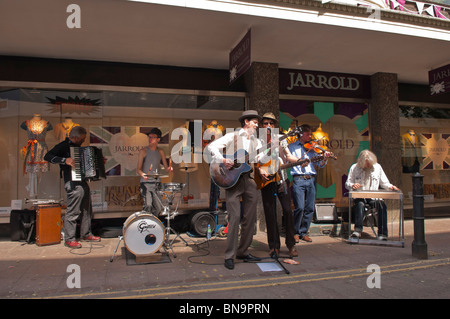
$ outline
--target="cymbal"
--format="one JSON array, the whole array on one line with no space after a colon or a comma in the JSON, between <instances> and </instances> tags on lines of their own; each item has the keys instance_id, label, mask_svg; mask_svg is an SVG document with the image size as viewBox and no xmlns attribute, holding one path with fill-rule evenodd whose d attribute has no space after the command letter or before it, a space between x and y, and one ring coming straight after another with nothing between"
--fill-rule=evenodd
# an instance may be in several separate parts
<instances>
[{"instance_id":1,"label":"cymbal","mask_svg":"<svg viewBox=\"0 0 450 319\"><path fill-rule=\"evenodd\" d=\"M170 176L165 173L150 173L149 174L145 174L143 175L147 177L158 178L163 178L168 177Z\"/></svg>"}]
</instances>

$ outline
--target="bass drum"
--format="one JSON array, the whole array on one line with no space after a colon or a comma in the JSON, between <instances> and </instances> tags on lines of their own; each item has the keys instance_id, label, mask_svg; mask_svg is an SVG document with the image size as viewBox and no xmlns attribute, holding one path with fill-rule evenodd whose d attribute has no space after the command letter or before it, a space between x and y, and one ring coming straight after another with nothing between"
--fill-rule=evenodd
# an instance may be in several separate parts
<instances>
[{"instance_id":1,"label":"bass drum","mask_svg":"<svg viewBox=\"0 0 450 319\"><path fill-rule=\"evenodd\" d=\"M165 240L165 235L164 226L160 220L151 214L144 212L137 212L126 218L128 219L124 222L123 231L123 237L126 248L132 253L137 256L147 256L159 251Z\"/></svg>"}]
</instances>

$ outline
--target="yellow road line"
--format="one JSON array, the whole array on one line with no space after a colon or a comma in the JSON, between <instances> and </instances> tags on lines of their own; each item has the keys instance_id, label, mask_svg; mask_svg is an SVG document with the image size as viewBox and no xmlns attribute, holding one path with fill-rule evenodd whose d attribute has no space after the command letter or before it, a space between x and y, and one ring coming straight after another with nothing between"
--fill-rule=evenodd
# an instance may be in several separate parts
<instances>
[{"instance_id":1,"label":"yellow road line","mask_svg":"<svg viewBox=\"0 0 450 319\"><path fill-rule=\"evenodd\" d=\"M225 281L190 284L184 284L173 286L159 287L103 292L97 292L77 294L71 294L48 297L49 298L108 298L130 299L158 297L196 293L217 292L238 289L260 288L281 285L288 285L312 282L368 276L366 267L354 269L317 273L303 274L280 276L265 277L253 279ZM450 265L450 258L445 258L436 260L427 260L398 264L380 266L382 274L423 269L440 266ZM127 296L115 296L120 294L127 294ZM207 287L203 289L195 289L200 287Z\"/></svg>"}]
</instances>

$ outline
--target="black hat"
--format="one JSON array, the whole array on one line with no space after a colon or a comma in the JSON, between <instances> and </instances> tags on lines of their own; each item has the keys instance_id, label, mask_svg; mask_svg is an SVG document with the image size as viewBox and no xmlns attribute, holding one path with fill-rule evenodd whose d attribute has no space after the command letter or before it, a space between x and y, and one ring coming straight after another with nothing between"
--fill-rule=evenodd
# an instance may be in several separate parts
<instances>
[{"instance_id":1,"label":"black hat","mask_svg":"<svg viewBox=\"0 0 450 319\"><path fill-rule=\"evenodd\" d=\"M245 110L239 118L239 121L242 122L245 120L243 119L256 118L260 121L262 120L262 118L258 113L256 110L247 110L246 112Z\"/></svg>"}]
</instances>

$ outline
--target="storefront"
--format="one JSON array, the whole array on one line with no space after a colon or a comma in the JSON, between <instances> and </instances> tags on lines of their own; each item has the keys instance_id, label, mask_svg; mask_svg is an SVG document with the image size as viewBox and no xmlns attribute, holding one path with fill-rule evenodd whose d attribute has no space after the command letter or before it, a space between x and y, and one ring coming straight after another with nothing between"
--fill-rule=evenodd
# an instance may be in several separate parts
<instances>
[{"instance_id":1,"label":"storefront","mask_svg":"<svg viewBox=\"0 0 450 319\"><path fill-rule=\"evenodd\" d=\"M235 128L239 126L237 119L244 109L258 107L258 94L247 88L248 80L269 78L278 73L279 87L270 87L278 104L268 103L274 112L279 111L280 126L285 130L306 123L312 126L319 143L329 148L336 156L319 174L317 184L317 202L334 203L342 213L348 206L347 190L343 187L350 167L362 149L373 149L373 129L391 124L371 122L370 114L373 109L373 82L371 76L287 69L277 69L277 65L262 65L245 76L230 87L227 72L219 70L205 70L49 60L24 61L19 59L4 59L2 86L0 97L1 146L3 150L0 161L1 165L0 202L2 222L7 224L10 210L14 208L26 208L25 198L65 199L58 166L40 163L39 152L33 154L36 165L28 165L24 160L31 145L38 145L42 150L51 148L64 138L68 130L75 123L87 128L89 134L85 144L101 148L107 160L106 167L107 178L91 183L92 199L96 218L123 218L142 208L142 200L139 193L139 179L136 173L138 151L149 143L146 134L154 127L160 128L163 134L160 144L167 156L173 158L182 136L172 134L176 128L183 128L193 133L194 120L201 125L203 133L214 121L224 128ZM425 206L447 208L450 200L449 191L448 127L450 118L448 104L427 102L413 97L404 98L403 89L400 85L399 106L398 110L400 129L395 132L396 148L401 147L401 137L411 129L417 133L416 146L420 146L417 156L420 173L424 175ZM173 163L174 171L163 178L162 182L187 183L182 195L184 209L205 209L209 208L210 182L208 164L203 161L186 168L185 163ZM411 172L402 171L400 178L389 172L388 177L402 188L406 198L406 208L411 207ZM384 167L398 172L403 162L407 164L408 150L402 149L403 156L393 157L393 164ZM30 121L36 114L47 124L37 128L30 127ZM184 151L197 152L193 140L190 145L182 145ZM41 130L35 140L30 139L30 130ZM256 72L277 71L264 78ZM264 91L260 95L266 98L267 86L262 86ZM385 134L380 140L385 141L392 137ZM268 109L257 109L262 114Z\"/></svg>"},{"instance_id":2,"label":"storefront","mask_svg":"<svg viewBox=\"0 0 450 319\"><path fill-rule=\"evenodd\" d=\"M325 146L336 155L337 160L329 160L327 166L318 172L317 187L317 202L335 203L340 211L348 210L348 191L344 186L350 166L355 162L360 151L364 149L374 150L374 138L381 149L389 149L381 161L390 181L401 187L405 197L404 205L407 218L412 215L412 174L420 172L424 177L425 211L427 216L441 216L447 214L450 201L449 187L450 177L449 138L450 116L449 103L442 103L446 96L432 97L427 87L398 84L398 117L384 122L371 119L371 114L380 113L374 103L371 81L371 76L299 70L280 70L280 124L285 130L305 123L312 126L319 143ZM398 125L400 129L395 138L385 133L376 138L372 131ZM402 152L389 152L398 149Z\"/></svg>"}]
</instances>

